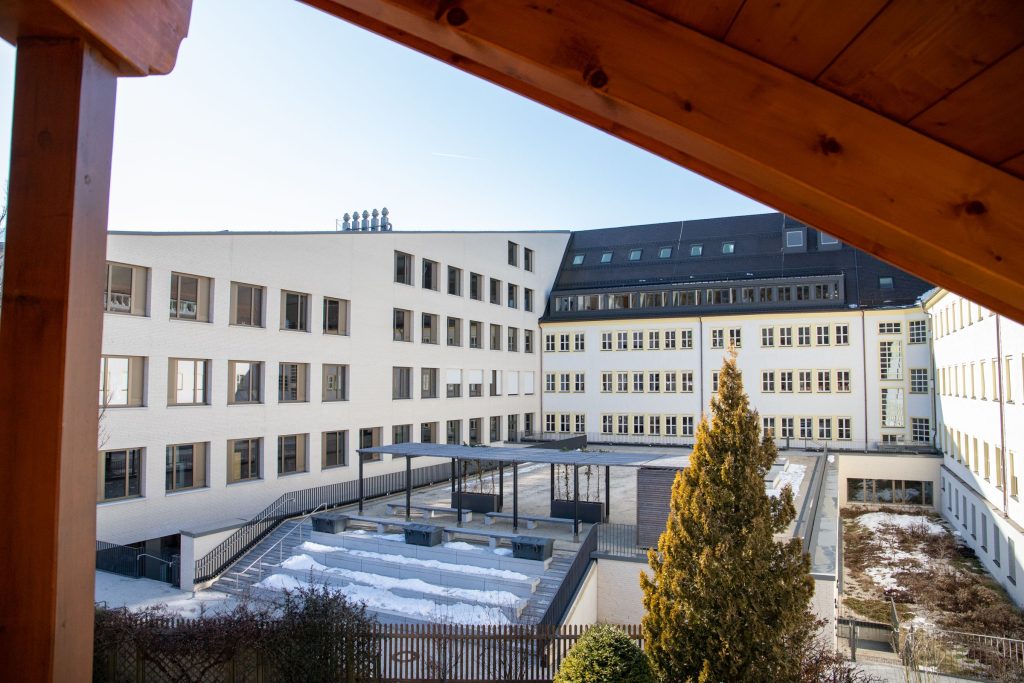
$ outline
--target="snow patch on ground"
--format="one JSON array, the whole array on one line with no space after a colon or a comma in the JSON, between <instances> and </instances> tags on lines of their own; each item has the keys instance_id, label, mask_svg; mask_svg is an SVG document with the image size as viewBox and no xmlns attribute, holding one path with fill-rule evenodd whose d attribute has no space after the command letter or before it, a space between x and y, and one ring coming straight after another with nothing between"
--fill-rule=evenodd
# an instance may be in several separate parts
<instances>
[{"instance_id":1,"label":"snow patch on ground","mask_svg":"<svg viewBox=\"0 0 1024 683\"><path fill-rule=\"evenodd\" d=\"M303 571L318 571L384 589L404 589L428 595L433 595L466 600L496 606L513 606L519 602L519 597L509 591L492 591L449 587L429 583L419 579L403 579L365 572L329 567L317 562L310 556L304 554L288 557L280 566L287 569Z\"/></svg>"},{"instance_id":2,"label":"snow patch on ground","mask_svg":"<svg viewBox=\"0 0 1024 683\"><path fill-rule=\"evenodd\" d=\"M806 473L806 465L801 464L789 463L783 471L778 475L775 488L766 491L767 495L774 497L779 497L786 486L791 486L794 497L799 490Z\"/></svg>"},{"instance_id":3,"label":"snow patch on ground","mask_svg":"<svg viewBox=\"0 0 1024 683\"><path fill-rule=\"evenodd\" d=\"M491 551L495 554L502 556L512 556L513 554L512 549L506 548L496 548Z\"/></svg>"},{"instance_id":4,"label":"snow patch on ground","mask_svg":"<svg viewBox=\"0 0 1024 683\"><path fill-rule=\"evenodd\" d=\"M308 541L296 546L296 549L311 552L320 552L324 553L331 552L335 552L339 550L339 546L326 545Z\"/></svg>"},{"instance_id":5,"label":"snow patch on ground","mask_svg":"<svg viewBox=\"0 0 1024 683\"><path fill-rule=\"evenodd\" d=\"M354 556L407 565L423 567L467 574L490 576L511 580L528 580L528 576L518 572L493 568L449 563L436 560L427 560L397 555L352 549L338 548L339 552L347 552Z\"/></svg>"},{"instance_id":6,"label":"snow patch on ground","mask_svg":"<svg viewBox=\"0 0 1024 683\"><path fill-rule=\"evenodd\" d=\"M426 599L400 597L385 589L375 587L350 584L343 586L328 586L328 590L342 594L353 601L365 605L368 609L403 614L431 622L488 625L506 625L512 622L501 608L459 603L451 605L441 605ZM275 574L268 577L255 586L271 590L295 590L306 584L289 575Z\"/></svg>"},{"instance_id":7,"label":"snow patch on ground","mask_svg":"<svg viewBox=\"0 0 1024 683\"><path fill-rule=\"evenodd\" d=\"M166 583L145 579L138 579L97 571L95 575L95 602L104 603L110 608L126 607L130 610L137 611L150 607L162 605L175 614L185 617L194 618L203 613L212 614L230 612L236 607L237 603L234 597L225 593L213 590L207 590L194 593L182 591Z\"/></svg>"},{"instance_id":8,"label":"snow patch on ground","mask_svg":"<svg viewBox=\"0 0 1024 683\"><path fill-rule=\"evenodd\" d=\"M496 555L505 556L512 556L512 550L507 548L491 548L480 545L459 541L453 542L445 542L442 547L458 551L473 551L484 552L489 551Z\"/></svg>"},{"instance_id":9,"label":"snow patch on ground","mask_svg":"<svg viewBox=\"0 0 1024 683\"><path fill-rule=\"evenodd\" d=\"M399 533L385 534L372 532L365 530L354 530L346 533L346 535L355 535L365 537L376 538L391 541L404 542L405 538L404 533Z\"/></svg>"},{"instance_id":10,"label":"snow patch on ground","mask_svg":"<svg viewBox=\"0 0 1024 683\"><path fill-rule=\"evenodd\" d=\"M856 521L864 528L877 533L883 526L894 526L907 529L923 528L928 534L937 535L947 532L944 526L924 515L903 514L883 512L871 512L856 517Z\"/></svg>"}]
</instances>

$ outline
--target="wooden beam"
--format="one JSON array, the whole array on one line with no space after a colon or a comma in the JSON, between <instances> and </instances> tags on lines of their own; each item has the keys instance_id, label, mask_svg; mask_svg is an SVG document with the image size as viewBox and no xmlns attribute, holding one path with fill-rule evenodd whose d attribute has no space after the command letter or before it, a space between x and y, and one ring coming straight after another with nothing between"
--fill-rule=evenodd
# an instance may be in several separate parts
<instances>
[{"instance_id":1,"label":"wooden beam","mask_svg":"<svg viewBox=\"0 0 1024 683\"><path fill-rule=\"evenodd\" d=\"M188 33L192 0L35 0L10 0L0 4L0 36L12 44L25 37L76 37L98 48L121 76L142 76L168 73L174 68L180 43Z\"/></svg>"},{"instance_id":2,"label":"wooden beam","mask_svg":"<svg viewBox=\"0 0 1024 683\"><path fill-rule=\"evenodd\" d=\"M103 285L116 82L113 66L78 39L19 41L16 67L9 204L0 343L0 505L5 517L0 527L0 573L7 585L0 593L0 657L24 681L91 681L95 541L97 442L97 380L101 345Z\"/></svg>"},{"instance_id":3,"label":"wooden beam","mask_svg":"<svg viewBox=\"0 0 1024 683\"><path fill-rule=\"evenodd\" d=\"M925 279L947 287L1022 322L1024 317L1024 181L830 93L818 86L635 5L614 0L594 0L585 3L550 0L302 0L308 4L505 87L651 151L806 222Z\"/></svg>"}]
</instances>

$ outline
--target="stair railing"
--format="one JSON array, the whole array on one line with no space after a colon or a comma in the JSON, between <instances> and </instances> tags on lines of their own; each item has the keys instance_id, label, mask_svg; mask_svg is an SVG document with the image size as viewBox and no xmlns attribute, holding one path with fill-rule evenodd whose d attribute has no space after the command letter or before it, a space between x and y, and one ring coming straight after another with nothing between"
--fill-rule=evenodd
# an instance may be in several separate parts
<instances>
[{"instance_id":1,"label":"stair railing","mask_svg":"<svg viewBox=\"0 0 1024 683\"><path fill-rule=\"evenodd\" d=\"M283 562L283 543L288 537L298 529L299 533L299 541L302 542L302 527L304 522L314 514L327 508L328 503L322 503L316 508L305 515L287 532L274 544L261 554L256 560L243 570L237 573L239 575L245 574L254 566L258 565L258 581L262 581L262 559L277 547L279 551L279 563Z\"/></svg>"}]
</instances>

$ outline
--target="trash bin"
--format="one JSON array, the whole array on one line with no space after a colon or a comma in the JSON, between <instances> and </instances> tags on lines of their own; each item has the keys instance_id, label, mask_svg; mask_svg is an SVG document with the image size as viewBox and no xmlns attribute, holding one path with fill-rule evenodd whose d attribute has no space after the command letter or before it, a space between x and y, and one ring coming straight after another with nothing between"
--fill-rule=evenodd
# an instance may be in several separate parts
<instances>
[{"instance_id":1,"label":"trash bin","mask_svg":"<svg viewBox=\"0 0 1024 683\"><path fill-rule=\"evenodd\" d=\"M519 559L524 559L542 561L552 558L554 539L539 537L518 536L512 540L513 557Z\"/></svg>"},{"instance_id":2,"label":"trash bin","mask_svg":"<svg viewBox=\"0 0 1024 683\"><path fill-rule=\"evenodd\" d=\"M312 519L313 530L325 533L336 534L346 530L348 516L340 513L324 513L326 514L315 515Z\"/></svg>"},{"instance_id":3,"label":"trash bin","mask_svg":"<svg viewBox=\"0 0 1024 683\"><path fill-rule=\"evenodd\" d=\"M443 528L435 525L421 524L411 524L406 526L404 530L405 542L408 544L432 547L442 543Z\"/></svg>"}]
</instances>

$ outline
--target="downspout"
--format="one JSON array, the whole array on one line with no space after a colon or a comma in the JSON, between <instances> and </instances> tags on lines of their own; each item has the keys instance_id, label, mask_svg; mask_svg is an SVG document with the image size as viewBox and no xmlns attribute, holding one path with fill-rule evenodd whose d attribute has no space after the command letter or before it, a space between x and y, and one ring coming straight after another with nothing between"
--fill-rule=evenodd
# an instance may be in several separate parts
<instances>
[{"instance_id":1,"label":"downspout","mask_svg":"<svg viewBox=\"0 0 1024 683\"><path fill-rule=\"evenodd\" d=\"M997 312L995 316L996 334L996 347L997 351L996 366L997 383L999 394L999 406L1000 442L1001 450L1000 458L1001 472L1000 480L1003 496L1003 515L1008 519L1008 501L1007 470L1006 466L1007 458L1007 453L1005 445L1005 398L1003 382L1003 368L1004 362L1001 351L1001 317Z\"/></svg>"},{"instance_id":2,"label":"downspout","mask_svg":"<svg viewBox=\"0 0 1024 683\"><path fill-rule=\"evenodd\" d=\"M864 310L860 310L861 315L862 353L862 374L864 405L864 417L865 451L869 451L868 405L868 385L866 365L866 320Z\"/></svg>"},{"instance_id":3,"label":"downspout","mask_svg":"<svg viewBox=\"0 0 1024 683\"><path fill-rule=\"evenodd\" d=\"M938 443L938 432L937 389L939 372L935 362L934 337L934 317L931 311L925 311L929 321L927 333L932 378L931 383L932 413L932 424L934 424L933 437L933 446L942 453Z\"/></svg>"}]
</instances>

